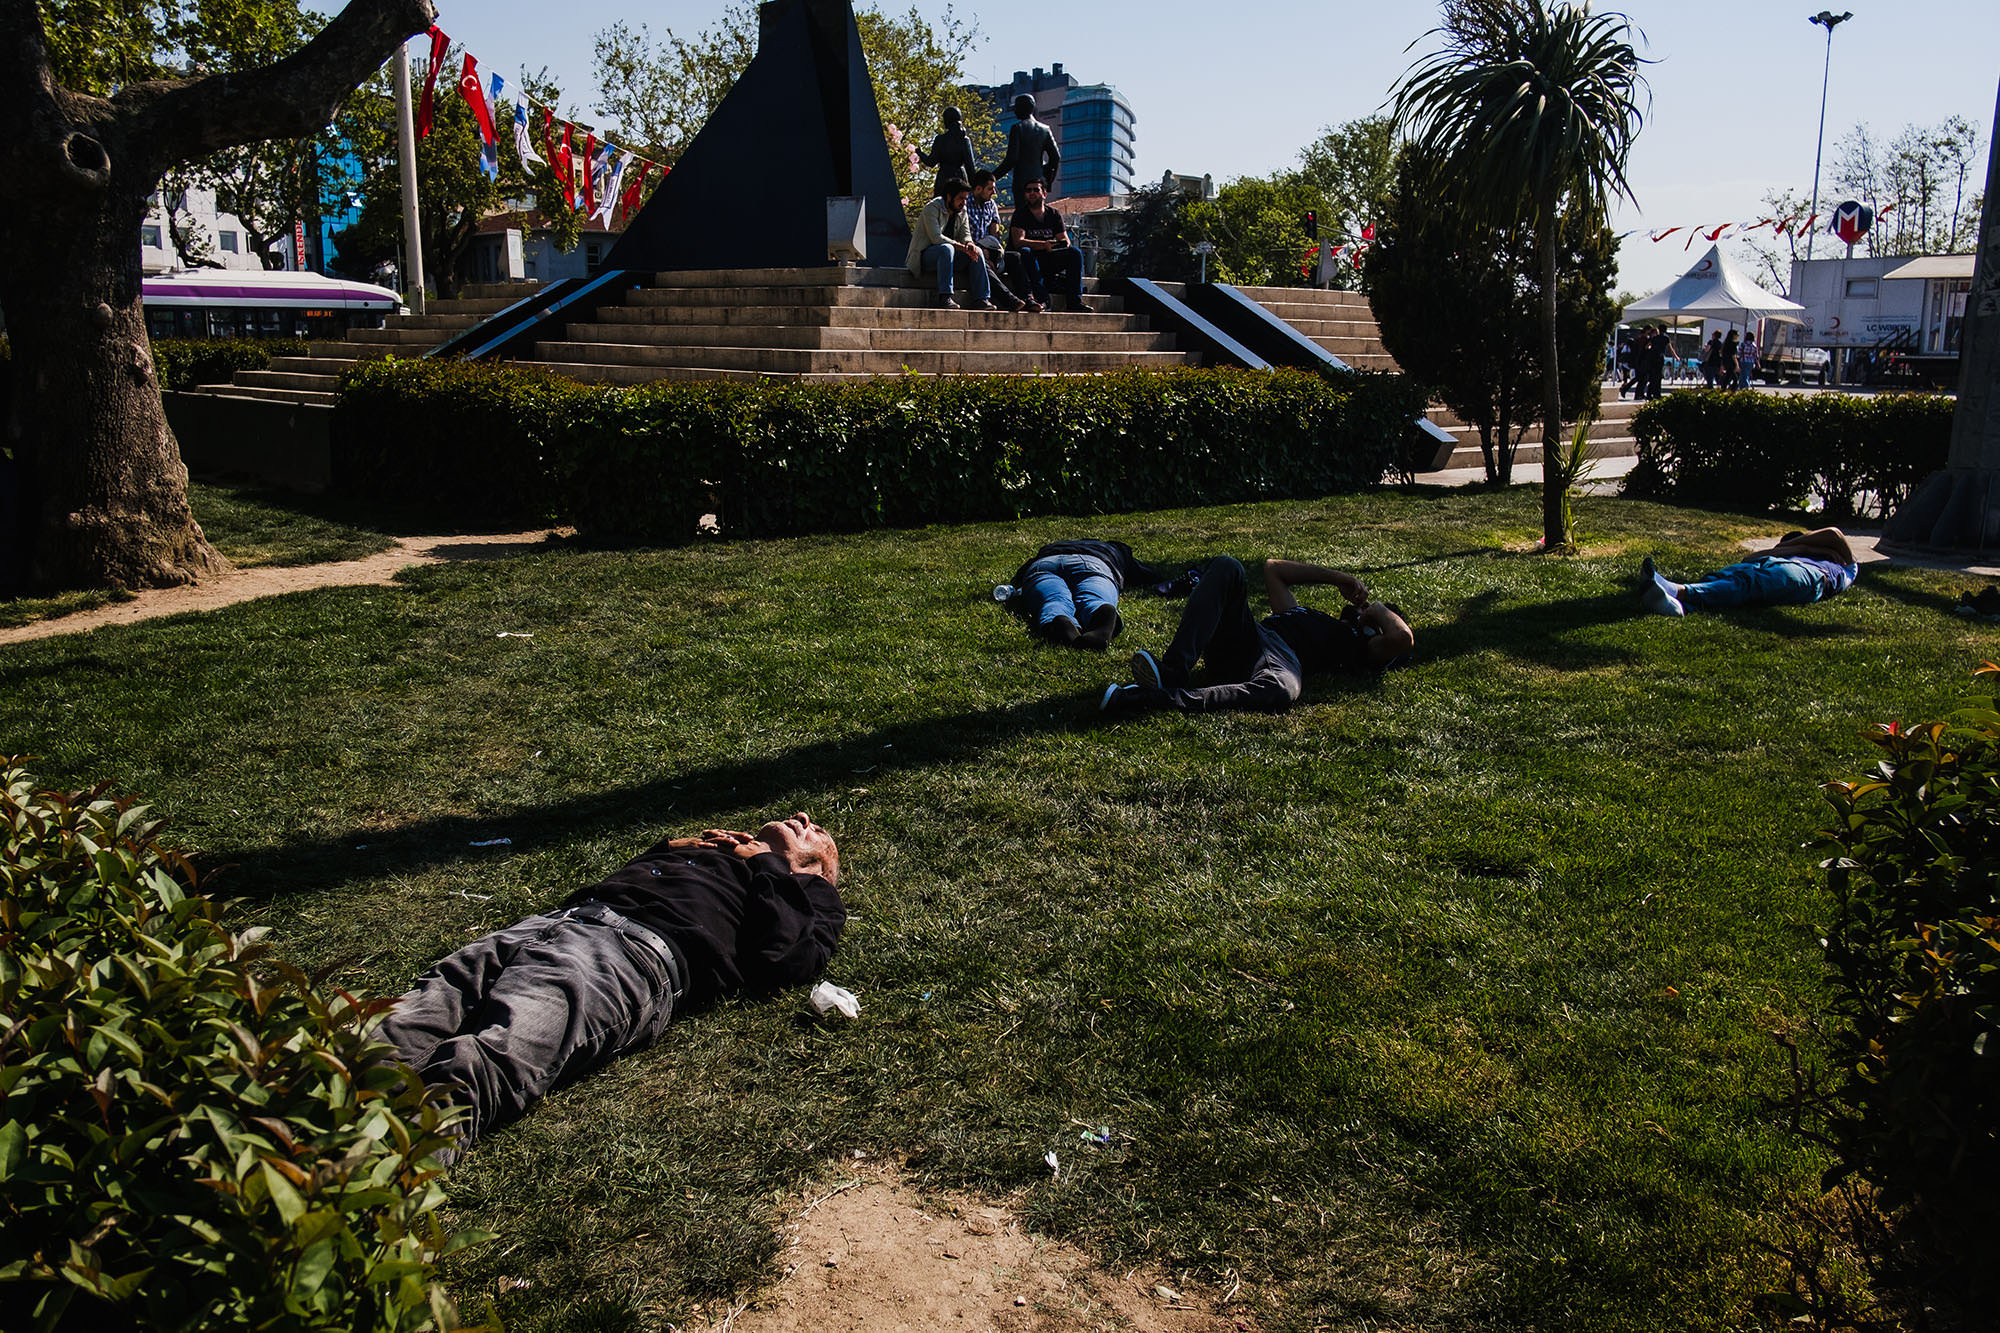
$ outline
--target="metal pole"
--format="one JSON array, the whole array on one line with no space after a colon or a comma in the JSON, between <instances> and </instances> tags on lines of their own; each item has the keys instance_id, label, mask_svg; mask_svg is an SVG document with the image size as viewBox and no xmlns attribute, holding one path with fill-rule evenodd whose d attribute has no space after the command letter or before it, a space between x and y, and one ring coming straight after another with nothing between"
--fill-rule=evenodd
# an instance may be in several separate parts
<instances>
[{"instance_id":1,"label":"metal pole","mask_svg":"<svg viewBox=\"0 0 2000 1333\"><path fill-rule=\"evenodd\" d=\"M1817 229L1818 194L1823 152L1824 127L1830 67L1831 38L1836 25L1853 17L1850 11L1836 16L1826 9L1817 14L1809 17L1809 22L1825 26L1827 31L1825 60L1823 70L1822 105L1820 114L1813 186L1809 217L1813 220L1809 227L1807 260L1811 261Z\"/></svg>"},{"instance_id":2,"label":"metal pole","mask_svg":"<svg viewBox=\"0 0 2000 1333\"><path fill-rule=\"evenodd\" d=\"M397 46L394 58L395 103L397 116L406 261L406 298L417 314L422 314L425 308L424 279L417 194L416 141L410 93L410 72L406 41Z\"/></svg>"}]
</instances>

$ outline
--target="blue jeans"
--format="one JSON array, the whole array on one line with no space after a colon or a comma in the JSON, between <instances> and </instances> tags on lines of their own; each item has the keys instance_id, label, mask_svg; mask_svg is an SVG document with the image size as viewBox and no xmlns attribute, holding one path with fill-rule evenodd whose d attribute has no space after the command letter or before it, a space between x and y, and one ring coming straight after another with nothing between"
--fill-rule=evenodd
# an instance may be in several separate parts
<instances>
[{"instance_id":1,"label":"blue jeans","mask_svg":"<svg viewBox=\"0 0 2000 1333\"><path fill-rule=\"evenodd\" d=\"M1038 601L1035 617L1038 626L1047 627L1059 616L1066 616L1081 625L1100 609L1118 606L1119 590L1111 569L1102 561L1086 554L1043 556L1030 564L1026 572L1026 588Z\"/></svg>"},{"instance_id":2,"label":"blue jeans","mask_svg":"<svg viewBox=\"0 0 2000 1333\"><path fill-rule=\"evenodd\" d=\"M1051 288L1058 293L1081 303L1082 283L1082 255L1074 246L1058 250L1017 250L1012 252L1018 261L1029 293L1035 300L1047 304Z\"/></svg>"},{"instance_id":3,"label":"blue jeans","mask_svg":"<svg viewBox=\"0 0 2000 1333\"><path fill-rule=\"evenodd\" d=\"M1717 609L1743 605L1788 605L1814 603L1827 595L1825 581L1816 570L1786 558L1765 556L1727 566L1698 581L1685 584L1679 600L1688 609Z\"/></svg>"},{"instance_id":4,"label":"blue jeans","mask_svg":"<svg viewBox=\"0 0 2000 1333\"><path fill-rule=\"evenodd\" d=\"M937 275L937 291L940 296L951 296L955 293L954 277L962 275L967 293L976 300L983 301L991 298L986 265L982 259L966 259L949 244L941 243L923 250L920 263L925 271L935 271Z\"/></svg>"},{"instance_id":5,"label":"blue jeans","mask_svg":"<svg viewBox=\"0 0 2000 1333\"><path fill-rule=\"evenodd\" d=\"M430 1085L459 1085L453 1098L470 1113L460 1127L461 1148L525 1112L554 1086L658 1041L672 1018L675 963L662 940L598 905L530 917L464 946L424 973L397 1003L377 1031Z\"/></svg>"}]
</instances>

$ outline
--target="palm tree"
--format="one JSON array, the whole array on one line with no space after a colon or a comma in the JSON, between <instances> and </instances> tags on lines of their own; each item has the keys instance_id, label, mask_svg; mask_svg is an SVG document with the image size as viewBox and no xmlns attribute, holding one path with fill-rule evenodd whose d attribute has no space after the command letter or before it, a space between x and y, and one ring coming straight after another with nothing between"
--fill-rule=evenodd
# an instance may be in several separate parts
<instances>
[{"instance_id":1,"label":"palm tree","mask_svg":"<svg viewBox=\"0 0 2000 1333\"><path fill-rule=\"evenodd\" d=\"M1570 481L1556 461L1563 448L1556 326L1558 219L1564 200L1602 212L1613 193L1632 198L1624 167L1643 116L1638 101L1647 91L1624 14L1595 14L1566 0L1444 0L1440 25L1425 36L1443 39L1441 48L1412 65L1392 95L1398 128L1440 172L1434 197L1500 224L1526 221L1534 233L1541 270L1545 550L1573 548L1566 497Z\"/></svg>"}]
</instances>

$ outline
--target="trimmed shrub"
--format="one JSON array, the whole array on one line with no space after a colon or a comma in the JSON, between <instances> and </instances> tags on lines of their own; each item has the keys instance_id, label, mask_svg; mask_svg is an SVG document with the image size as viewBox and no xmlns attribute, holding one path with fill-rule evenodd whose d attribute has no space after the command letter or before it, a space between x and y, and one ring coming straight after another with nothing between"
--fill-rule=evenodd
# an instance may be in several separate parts
<instances>
[{"instance_id":1,"label":"trimmed shrub","mask_svg":"<svg viewBox=\"0 0 2000 1333\"><path fill-rule=\"evenodd\" d=\"M1638 461L1624 484L1624 494L1758 511L1800 508L1813 496L1829 518L1851 518L1863 496L1872 495L1877 513L1892 512L1923 478L1945 465L1955 401L1940 395L1763 394L1752 391L1688 390L1673 393L1641 407L1632 424L1639 446Z\"/></svg>"},{"instance_id":2,"label":"trimmed shrub","mask_svg":"<svg viewBox=\"0 0 2000 1333\"><path fill-rule=\"evenodd\" d=\"M176 391L199 385L229 383L237 371L267 369L274 357L306 355L308 342L295 338L238 339L165 338L152 340L151 345L161 390Z\"/></svg>"},{"instance_id":3,"label":"trimmed shrub","mask_svg":"<svg viewBox=\"0 0 2000 1333\"><path fill-rule=\"evenodd\" d=\"M445 1106L362 1028L387 1002L319 992L295 969L264 959L251 937L227 930L214 903L191 890L192 870L157 841L161 825L142 807L95 792L41 792L13 761L0 761L0 1189L0 1323L46 1330L248 1328L383 1330L454 1326L451 1312L432 1276L437 1258L475 1236L446 1237L433 1214L444 1199L432 1153L450 1142Z\"/></svg>"},{"instance_id":4,"label":"trimmed shrub","mask_svg":"<svg viewBox=\"0 0 2000 1333\"><path fill-rule=\"evenodd\" d=\"M339 413L335 486L359 497L436 495L457 518L570 521L596 540L690 541L700 514L717 513L729 535L748 537L1319 495L1374 485L1396 461L1423 403L1424 391L1401 376L1198 370L1082 377L879 378L850 384L664 382L630 390L586 386L539 372L451 362L364 362L346 374Z\"/></svg>"},{"instance_id":5,"label":"trimmed shrub","mask_svg":"<svg viewBox=\"0 0 2000 1333\"><path fill-rule=\"evenodd\" d=\"M2000 1248L2000 879L2000 701L1985 699L1933 724L1879 727L1869 736L1883 756L1867 776L1825 788L1839 822L1822 836L1838 853L1824 864L1837 909L1825 946L1833 975L1837 1080L1817 1103L1824 1139L1838 1156L1826 1185L1857 1175L1877 1190L1876 1205L1892 1218L1903 1253L1897 1267L1929 1298L1950 1299L1968 1313L1989 1308L2000 1279L1991 1262ZM1976 675L2000 682L2000 668L1987 662Z\"/></svg>"}]
</instances>

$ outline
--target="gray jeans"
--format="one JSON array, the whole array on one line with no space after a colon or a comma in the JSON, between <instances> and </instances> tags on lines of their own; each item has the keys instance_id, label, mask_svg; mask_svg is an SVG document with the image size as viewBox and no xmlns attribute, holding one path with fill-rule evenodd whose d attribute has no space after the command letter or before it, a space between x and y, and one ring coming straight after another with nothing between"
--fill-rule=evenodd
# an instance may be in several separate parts
<instances>
[{"instance_id":1,"label":"gray jeans","mask_svg":"<svg viewBox=\"0 0 2000 1333\"><path fill-rule=\"evenodd\" d=\"M399 1001L377 1031L431 1085L458 1085L455 1097L470 1113L460 1130L461 1150L491 1130L518 1117L556 1085L658 1041L671 1020L680 967L664 940L600 905L592 904L530 917L464 946L425 972Z\"/></svg>"}]
</instances>

